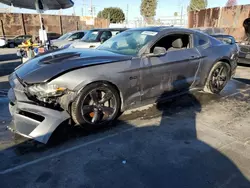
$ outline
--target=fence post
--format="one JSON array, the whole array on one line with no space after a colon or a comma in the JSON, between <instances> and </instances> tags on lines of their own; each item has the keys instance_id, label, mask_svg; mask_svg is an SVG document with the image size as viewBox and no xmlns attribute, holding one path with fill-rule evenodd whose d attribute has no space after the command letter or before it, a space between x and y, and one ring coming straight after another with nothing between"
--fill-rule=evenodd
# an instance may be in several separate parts
<instances>
[{"instance_id":1,"label":"fence post","mask_svg":"<svg viewBox=\"0 0 250 188\"><path fill-rule=\"evenodd\" d=\"M61 15L60 14L59 19L60 30L61 36L63 34L62 21Z\"/></svg>"},{"instance_id":2,"label":"fence post","mask_svg":"<svg viewBox=\"0 0 250 188\"><path fill-rule=\"evenodd\" d=\"M24 15L22 14L21 13L22 25L24 35L26 35L26 31L24 19Z\"/></svg>"},{"instance_id":3,"label":"fence post","mask_svg":"<svg viewBox=\"0 0 250 188\"><path fill-rule=\"evenodd\" d=\"M5 34L3 22L4 21L0 20L1 24L1 28L4 39L5 38Z\"/></svg>"}]
</instances>

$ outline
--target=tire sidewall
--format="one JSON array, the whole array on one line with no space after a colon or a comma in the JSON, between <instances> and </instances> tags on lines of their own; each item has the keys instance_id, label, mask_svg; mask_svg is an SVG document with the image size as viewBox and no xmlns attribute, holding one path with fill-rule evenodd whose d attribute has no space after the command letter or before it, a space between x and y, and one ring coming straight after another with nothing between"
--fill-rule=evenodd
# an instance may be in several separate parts
<instances>
[{"instance_id":1,"label":"tire sidewall","mask_svg":"<svg viewBox=\"0 0 250 188\"><path fill-rule=\"evenodd\" d=\"M231 76L230 71L230 65L227 63L222 61L218 61L218 62L214 64L209 73L209 74L208 78L206 82L205 89L203 89L207 92L217 94L221 92L223 90L227 83L230 79ZM225 86L220 90L216 90L212 87L210 82L213 71L220 66L223 65L227 68L227 78Z\"/></svg>"},{"instance_id":2,"label":"tire sidewall","mask_svg":"<svg viewBox=\"0 0 250 188\"><path fill-rule=\"evenodd\" d=\"M91 127L95 128L100 127L107 125L110 121L114 120L118 115L120 111L121 106L121 102L119 93L118 92L111 84L103 83L99 82L101 83L94 83L87 86L81 91L75 101L73 102L72 107L71 114L72 112L72 117L76 124L80 125L84 127ZM111 120L103 123L95 124L90 124L86 122L82 116L81 109L83 105L84 100L83 100L90 91L97 88L101 88L99 87L106 87L114 94L117 106L116 110Z\"/></svg>"}]
</instances>

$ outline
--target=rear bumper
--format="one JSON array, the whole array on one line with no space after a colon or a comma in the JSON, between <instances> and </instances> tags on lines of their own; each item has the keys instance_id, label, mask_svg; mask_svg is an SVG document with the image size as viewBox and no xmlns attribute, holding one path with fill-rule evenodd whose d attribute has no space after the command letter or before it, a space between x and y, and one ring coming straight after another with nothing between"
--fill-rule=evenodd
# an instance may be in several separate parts
<instances>
[{"instance_id":1,"label":"rear bumper","mask_svg":"<svg viewBox=\"0 0 250 188\"><path fill-rule=\"evenodd\" d=\"M57 127L64 121L70 118L70 115L65 111L59 111L32 104L22 102L18 102L15 104L11 103L9 106L9 109L13 119L11 123L8 127L11 130L23 136L36 140L45 144L47 143L50 137Z\"/></svg>"}]
</instances>

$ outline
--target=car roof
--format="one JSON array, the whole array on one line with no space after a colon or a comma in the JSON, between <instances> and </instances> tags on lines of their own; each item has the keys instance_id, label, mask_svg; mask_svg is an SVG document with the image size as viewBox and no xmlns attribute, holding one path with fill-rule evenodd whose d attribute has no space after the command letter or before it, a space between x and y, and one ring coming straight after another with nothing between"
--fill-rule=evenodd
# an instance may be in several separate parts
<instances>
[{"instance_id":1,"label":"car roof","mask_svg":"<svg viewBox=\"0 0 250 188\"><path fill-rule=\"evenodd\" d=\"M115 31L119 30L123 31L129 29L127 28L99 28L95 29L91 29L90 31Z\"/></svg>"},{"instance_id":2,"label":"car roof","mask_svg":"<svg viewBox=\"0 0 250 188\"><path fill-rule=\"evenodd\" d=\"M159 26L155 27L147 27L137 28L131 29L129 30L138 31L153 31L157 32L166 31L177 31L188 32L192 31L190 32L194 32L194 30L185 28L178 27L168 26Z\"/></svg>"},{"instance_id":3,"label":"car roof","mask_svg":"<svg viewBox=\"0 0 250 188\"><path fill-rule=\"evenodd\" d=\"M87 32L89 30L74 30L76 31L71 31L67 33L72 33L83 32Z\"/></svg>"}]
</instances>

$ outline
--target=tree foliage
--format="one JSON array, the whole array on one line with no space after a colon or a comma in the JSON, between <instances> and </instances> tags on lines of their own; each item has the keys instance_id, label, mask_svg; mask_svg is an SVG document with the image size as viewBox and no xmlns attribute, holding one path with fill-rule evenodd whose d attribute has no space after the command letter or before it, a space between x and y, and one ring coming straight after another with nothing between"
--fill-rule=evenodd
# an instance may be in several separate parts
<instances>
[{"instance_id":1,"label":"tree foliage","mask_svg":"<svg viewBox=\"0 0 250 188\"><path fill-rule=\"evenodd\" d=\"M156 15L157 1L158 0L143 0L141 1L140 12L146 22L148 22L152 21L155 15Z\"/></svg>"},{"instance_id":2,"label":"tree foliage","mask_svg":"<svg viewBox=\"0 0 250 188\"><path fill-rule=\"evenodd\" d=\"M115 7L108 7L110 8L105 8L101 11L99 12L97 16L98 18L102 18L109 19L110 21L110 23L120 23L124 21L125 19L125 15L122 9Z\"/></svg>"},{"instance_id":3,"label":"tree foliage","mask_svg":"<svg viewBox=\"0 0 250 188\"><path fill-rule=\"evenodd\" d=\"M188 11L198 11L202 9L205 9L206 8L208 3L207 4L207 0L190 0L190 4L188 8Z\"/></svg>"},{"instance_id":4,"label":"tree foliage","mask_svg":"<svg viewBox=\"0 0 250 188\"><path fill-rule=\"evenodd\" d=\"M225 6L228 7L237 5L237 0L228 0Z\"/></svg>"}]
</instances>

